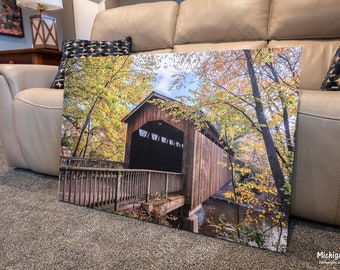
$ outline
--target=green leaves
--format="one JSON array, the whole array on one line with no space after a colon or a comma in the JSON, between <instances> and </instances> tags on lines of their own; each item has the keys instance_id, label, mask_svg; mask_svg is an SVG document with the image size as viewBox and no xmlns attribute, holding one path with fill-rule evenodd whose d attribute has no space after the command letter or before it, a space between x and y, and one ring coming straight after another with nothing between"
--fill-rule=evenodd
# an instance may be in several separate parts
<instances>
[{"instance_id":1,"label":"green leaves","mask_svg":"<svg viewBox=\"0 0 340 270\"><path fill-rule=\"evenodd\" d=\"M121 119L129 113L131 109L144 99L145 96L152 91L152 81L156 78L150 70L154 63L153 56L142 58L138 60L138 65L134 63L132 57L128 56L117 56L115 57L100 57L75 60L67 64L67 76L65 80L65 87L62 142L62 148L64 152L71 152L74 156L81 157L87 157L120 161L124 160L126 128Z\"/></svg>"}]
</instances>

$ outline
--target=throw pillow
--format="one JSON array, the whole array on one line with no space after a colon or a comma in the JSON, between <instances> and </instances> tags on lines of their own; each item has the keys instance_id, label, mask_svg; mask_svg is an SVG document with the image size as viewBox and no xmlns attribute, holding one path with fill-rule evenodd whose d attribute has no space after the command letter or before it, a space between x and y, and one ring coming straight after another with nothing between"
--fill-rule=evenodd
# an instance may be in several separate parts
<instances>
[{"instance_id":1,"label":"throw pillow","mask_svg":"<svg viewBox=\"0 0 340 270\"><path fill-rule=\"evenodd\" d=\"M129 55L131 52L131 45L132 41L131 37L127 37L120 40L114 41L105 41L83 40L67 40L63 41L62 50L62 56L59 68L56 76L53 83L52 82L51 88L60 89L64 89L64 77L65 67L68 59L74 58L91 57L106 56Z\"/></svg>"},{"instance_id":2,"label":"throw pillow","mask_svg":"<svg viewBox=\"0 0 340 270\"><path fill-rule=\"evenodd\" d=\"M340 47L339 47L336 52L333 58L332 62L320 89L322 90L329 91L339 91L340 89Z\"/></svg>"}]
</instances>

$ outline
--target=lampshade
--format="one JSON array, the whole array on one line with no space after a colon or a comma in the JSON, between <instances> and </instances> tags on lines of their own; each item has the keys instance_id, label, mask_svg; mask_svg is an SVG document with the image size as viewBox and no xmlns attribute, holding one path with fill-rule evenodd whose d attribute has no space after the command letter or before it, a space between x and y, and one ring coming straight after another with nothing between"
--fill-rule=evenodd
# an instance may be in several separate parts
<instances>
[{"instance_id":1,"label":"lampshade","mask_svg":"<svg viewBox=\"0 0 340 270\"><path fill-rule=\"evenodd\" d=\"M17 6L19 6L23 8L38 9L38 4L43 5L45 10L55 10L62 9L63 7L62 0L16 0Z\"/></svg>"}]
</instances>

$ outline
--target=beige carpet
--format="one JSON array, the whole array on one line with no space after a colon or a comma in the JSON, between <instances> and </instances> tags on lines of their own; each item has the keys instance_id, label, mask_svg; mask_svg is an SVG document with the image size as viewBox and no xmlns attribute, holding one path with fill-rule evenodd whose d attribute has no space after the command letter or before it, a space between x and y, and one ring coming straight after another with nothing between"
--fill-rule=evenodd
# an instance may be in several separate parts
<instances>
[{"instance_id":1,"label":"beige carpet","mask_svg":"<svg viewBox=\"0 0 340 270\"><path fill-rule=\"evenodd\" d=\"M0 269L49 269L188 269L202 270L209 269L294 269L339 269L340 265L320 265L317 256L317 252L340 252L340 231L338 227L324 225L295 218L290 219L290 235L287 254L281 254L242 245L131 219L99 211L58 202L56 198L58 182L57 178L38 174L29 171L8 168L1 146L0 147Z\"/></svg>"}]
</instances>

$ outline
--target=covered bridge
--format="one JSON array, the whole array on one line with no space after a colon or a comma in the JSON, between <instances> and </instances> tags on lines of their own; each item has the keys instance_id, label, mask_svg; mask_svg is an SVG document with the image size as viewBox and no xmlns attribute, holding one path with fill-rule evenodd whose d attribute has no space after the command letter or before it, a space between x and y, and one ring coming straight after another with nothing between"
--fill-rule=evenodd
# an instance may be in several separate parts
<instances>
[{"instance_id":1,"label":"covered bridge","mask_svg":"<svg viewBox=\"0 0 340 270\"><path fill-rule=\"evenodd\" d=\"M130 113L123 120L127 125L126 154L125 161L131 169L148 169L166 171L180 172L184 174L184 188L183 193L185 197L185 215L189 218L196 208L221 188L230 179L228 170L219 164L221 162L228 162L227 153L219 146L218 133L211 127L199 132L191 122L185 120L179 121L173 121L167 113L156 105L151 104L149 100L157 99L178 102L158 93L153 92L143 101Z\"/></svg>"}]
</instances>

